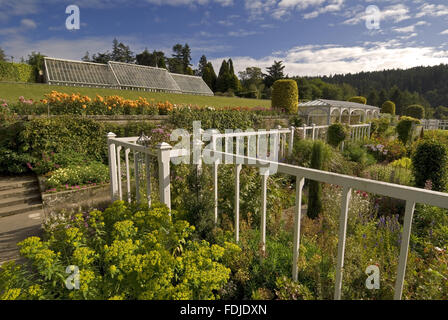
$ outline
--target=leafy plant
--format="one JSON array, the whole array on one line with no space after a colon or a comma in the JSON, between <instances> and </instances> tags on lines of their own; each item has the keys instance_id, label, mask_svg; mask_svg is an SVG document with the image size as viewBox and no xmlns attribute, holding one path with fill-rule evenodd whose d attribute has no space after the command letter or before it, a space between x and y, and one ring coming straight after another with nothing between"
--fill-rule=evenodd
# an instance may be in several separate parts
<instances>
[{"instance_id":1,"label":"leafy plant","mask_svg":"<svg viewBox=\"0 0 448 320\"><path fill-rule=\"evenodd\" d=\"M448 168L448 150L447 146L440 142L435 140L423 140L417 147L412 156L413 171L416 185L419 187L424 187L429 180L432 186L432 190L441 191L445 191L447 186Z\"/></svg>"},{"instance_id":2,"label":"leafy plant","mask_svg":"<svg viewBox=\"0 0 448 320\"><path fill-rule=\"evenodd\" d=\"M331 125L328 129L328 143L334 147L338 147L340 144L342 142L347 138L348 132L347 128L343 125L340 123L336 123Z\"/></svg>"},{"instance_id":3,"label":"leafy plant","mask_svg":"<svg viewBox=\"0 0 448 320\"><path fill-rule=\"evenodd\" d=\"M414 125L419 124L421 122L417 119L410 117L409 117L404 116L400 118L400 120L397 125L396 130L398 134L398 138L403 144L407 144L410 140L412 137L413 132L412 131Z\"/></svg>"}]
</instances>

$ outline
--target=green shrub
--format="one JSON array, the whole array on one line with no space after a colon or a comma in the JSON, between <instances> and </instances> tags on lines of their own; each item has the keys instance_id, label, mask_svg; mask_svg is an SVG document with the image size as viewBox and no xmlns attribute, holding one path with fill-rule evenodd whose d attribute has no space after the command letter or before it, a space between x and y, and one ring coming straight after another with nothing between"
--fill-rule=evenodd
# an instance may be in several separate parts
<instances>
[{"instance_id":1,"label":"green shrub","mask_svg":"<svg viewBox=\"0 0 448 320\"><path fill-rule=\"evenodd\" d=\"M93 162L86 165L72 165L65 168L61 168L54 171L51 175L45 182L46 186L49 188L55 188L62 187L67 185L67 187L84 185L98 183L107 182L109 179L109 170L108 166L98 162Z\"/></svg>"},{"instance_id":2,"label":"green shrub","mask_svg":"<svg viewBox=\"0 0 448 320\"><path fill-rule=\"evenodd\" d=\"M311 180L309 184L308 207L307 212L308 217L315 219L318 217L322 210L322 187L321 183L317 181ZM322 170L323 166L324 148L324 143L320 141L316 141L313 145L311 160L311 168L315 169Z\"/></svg>"},{"instance_id":3,"label":"green shrub","mask_svg":"<svg viewBox=\"0 0 448 320\"><path fill-rule=\"evenodd\" d=\"M391 123L389 118L382 118L378 119L374 119L372 122L371 134L383 135L387 130L389 128L390 124Z\"/></svg>"},{"instance_id":4,"label":"green shrub","mask_svg":"<svg viewBox=\"0 0 448 320\"><path fill-rule=\"evenodd\" d=\"M200 109L181 108L177 109L174 109L171 114L169 120L172 125L177 128L182 128L191 131L192 127L194 121L201 121L201 125L202 129L219 129L222 133L226 129L239 129L244 130L250 128L255 128L260 122L260 118L256 113L238 110L226 109L220 109L206 108Z\"/></svg>"},{"instance_id":5,"label":"green shrub","mask_svg":"<svg viewBox=\"0 0 448 320\"><path fill-rule=\"evenodd\" d=\"M304 121L303 120L299 115L295 115L289 118L289 124L290 126L294 126L296 128L303 126Z\"/></svg>"},{"instance_id":6,"label":"green shrub","mask_svg":"<svg viewBox=\"0 0 448 320\"><path fill-rule=\"evenodd\" d=\"M85 156L86 159L101 161L105 160L107 156L106 134L104 124L87 118L72 116L60 116L48 118L39 118L24 123L23 130L19 135L19 139L21 143L21 152L30 154L35 160L33 166L39 166L45 157L51 154L65 154L69 155L75 153Z\"/></svg>"},{"instance_id":7,"label":"green shrub","mask_svg":"<svg viewBox=\"0 0 448 320\"><path fill-rule=\"evenodd\" d=\"M425 114L425 110L423 106L419 105L410 105L405 109L405 113L403 113L407 116L418 119L423 119Z\"/></svg>"},{"instance_id":8,"label":"green shrub","mask_svg":"<svg viewBox=\"0 0 448 320\"><path fill-rule=\"evenodd\" d=\"M294 143L293 153L290 159L288 159L288 162L295 165L310 168L311 166L312 151L313 149L314 141L309 139L307 140L299 140ZM334 149L329 146L328 144L322 143L323 147L323 168L326 169L329 164L329 160L333 158L335 153Z\"/></svg>"},{"instance_id":9,"label":"green shrub","mask_svg":"<svg viewBox=\"0 0 448 320\"><path fill-rule=\"evenodd\" d=\"M390 101L385 101L387 102L384 102L381 109L381 113L387 113L393 115L395 115L396 111L396 107L394 102Z\"/></svg>"},{"instance_id":10,"label":"green shrub","mask_svg":"<svg viewBox=\"0 0 448 320\"><path fill-rule=\"evenodd\" d=\"M298 102L299 96L297 82L293 80L278 80L273 84L272 99L272 108L281 110L284 109L287 113L292 114L297 114L298 110Z\"/></svg>"},{"instance_id":11,"label":"green shrub","mask_svg":"<svg viewBox=\"0 0 448 320\"><path fill-rule=\"evenodd\" d=\"M402 143L406 145L410 140L412 137L413 131L412 133L413 125L416 124L420 124L420 120L411 117L403 116L398 123L396 127L397 135L398 133L398 138Z\"/></svg>"},{"instance_id":12,"label":"green shrub","mask_svg":"<svg viewBox=\"0 0 448 320\"><path fill-rule=\"evenodd\" d=\"M427 140L420 143L412 155L412 165L416 186L423 187L428 183L432 186L431 190L441 191L445 191L447 186L448 164L448 147L439 141L433 140Z\"/></svg>"},{"instance_id":13,"label":"green shrub","mask_svg":"<svg viewBox=\"0 0 448 320\"><path fill-rule=\"evenodd\" d=\"M191 237L194 227L187 222L178 218L176 212L171 213L166 207L156 204L150 208L143 206L137 207L118 200L103 212L96 210L86 214L82 213L53 218L45 229L45 241L33 236L19 243L21 255L26 258L26 265L5 264L0 267L0 299L10 298L19 300L42 299L79 300L83 299L98 300L114 299L125 300L207 300L220 298L217 292L228 282L231 270L221 263L225 255L231 255L225 260L233 260L232 254L239 253L233 244L226 243L222 246L212 245L205 241L194 241ZM65 283L68 275L64 272L69 264L79 267L80 285L78 290L67 290Z\"/></svg>"},{"instance_id":14,"label":"green shrub","mask_svg":"<svg viewBox=\"0 0 448 320\"><path fill-rule=\"evenodd\" d=\"M361 96L354 96L347 100L350 102L352 102L366 105L367 103L367 99L365 97Z\"/></svg>"},{"instance_id":15,"label":"green shrub","mask_svg":"<svg viewBox=\"0 0 448 320\"><path fill-rule=\"evenodd\" d=\"M0 81L28 82L35 82L35 70L32 66L25 64L10 63L8 62L0 61Z\"/></svg>"},{"instance_id":16,"label":"green shrub","mask_svg":"<svg viewBox=\"0 0 448 320\"><path fill-rule=\"evenodd\" d=\"M328 133L327 135L329 144L337 148L340 144L342 142L347 138L348 132L347 128L345 126L340 123L335 123L328 128Z\"/></svg>"},{"instance_id":17,"label":"green shrub","mask_svg":"<svg viewBox=\"0 0 448 320\"><path fill-rule=\"evenodd\" d=\"M345 148L344 152L344 156L348 158L351 161L359 163L362 167L365 167L373 164L377 162L376 161L373 155L369 154L366 149L360 146L356 145L349 145Z\"/></svg>"}]
</instances>

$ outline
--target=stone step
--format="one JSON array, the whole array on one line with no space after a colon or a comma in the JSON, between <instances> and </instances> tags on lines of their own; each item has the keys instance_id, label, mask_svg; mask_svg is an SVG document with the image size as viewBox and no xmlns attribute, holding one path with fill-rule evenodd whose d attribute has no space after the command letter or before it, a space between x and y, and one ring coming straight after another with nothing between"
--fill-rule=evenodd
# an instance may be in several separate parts
<instances>
[{"instance_id":1,"label":"stone step","mask_svg":"<svg viewBox=\"0 0 448 320\"><path fill-rule=\"evenodd\" d=\"M33 180L35 181L12 181L8 183L0 183L0 191L13 190L13 189L24 188L36 188L34 187L38 186L37 181Z\"/></svg>"},{"instance_id":2,"label":"stone step","mask_svg":"<svg viewBox=\"0 0 448 320\"><path fill-rule=\"evenodd\" d=\"M25 203L17 204L12 206L8 206L0 207L0 217L4 217L18 214L23 213L30 213L34 211L42 210L43 208L40 199L36 200L35 200L30 203Z\"/></svg>"},{"instance_id":3,"label":"stone step","mask_svg":"<svg viewBox=\"0 0 448 320\"><path fill-rule=\"evenodd\" d=\"M3 199L18 197L22 197L24 198L32 196L39 195L40 194L39 187L36 185L33 186L11 189L0 191L0 201Z\"/></svg>"},{"instance_id":4,"label":"stone step","mask_svg":"<svg viewBox=\"0 0 448 320\"><path fill-rule=\"evenodd\" d=\"M26 197L18 195L2 199L0 199L0 209L5 207L9 207L21 204L30 204L39 203L41 202L41 198L40 193L35 193Z\"/></svg>"}]
</instances>

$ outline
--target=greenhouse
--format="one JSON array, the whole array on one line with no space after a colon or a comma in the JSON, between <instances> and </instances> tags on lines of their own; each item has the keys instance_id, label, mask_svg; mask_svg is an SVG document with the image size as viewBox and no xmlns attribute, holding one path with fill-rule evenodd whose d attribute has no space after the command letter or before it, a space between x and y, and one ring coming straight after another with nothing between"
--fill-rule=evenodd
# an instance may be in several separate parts
<instances>
[{"instance_id":1,"label":"greenhouse","mask_svg":"<svg viewBox=\"0 0 448 320\"><path fill-rule=\"evenodd\" d=\"M354 124L366 121L373 118L378 118L380 113L380 108L373 106L356 103L352 102L321 99L311 101L299 104L299 116L301 116L308 125L314 124L319 125L330 125L336 122Z\"/></svg>"},{"instance_id":2,"label":"greenhouse","mask_svg":"<svg viewBox=\"0 0 448 320\"><path fill-rule=\"evenodd\" d=\"M166 69L118 62L111 62L104 64L68 60L51 58L46 57L44 63L46 80L48 84L53 85L82 86L112 88L160 92L177 93L212 96L213 93L201 77L169 73Z\"/></svg>"},{"instance_id":3,"label":"greenhouse","mask_svg":"<svg viewBox=\"0 0 448 320\"><path fill-rule=\"evenodd\" d=\"M148 89L152 91L159 91L175 93L182 93L176 82L167 70L165 69L151 67L117 62L109 62L109 66L116 78L120 86L124 88L135 88Z\"/></svg>"},{"instance_id":4,"label":"greenhouse","mask_svg":"<svg viewBox=\"0 0 448 320\"><path fill-rule=\"evenodd\" d=\"M57 59L45 57L44 64L47 83L51 85L67 85L80 86L118 88L118 83L109 66L104 64Z\"/></svg>"},{"instance_id":5,"label":"greenhouse","mask_svg":"<svg viewBox=\"0 0 448 320\"><path fill-rule=\"evenodd\" d=\"M174 74L172 73L171 75L183 93L191 94L206 95L213 96L214 94L208 86L201 77L192 76L188 75Z\"/></svg>"}]
</instances>

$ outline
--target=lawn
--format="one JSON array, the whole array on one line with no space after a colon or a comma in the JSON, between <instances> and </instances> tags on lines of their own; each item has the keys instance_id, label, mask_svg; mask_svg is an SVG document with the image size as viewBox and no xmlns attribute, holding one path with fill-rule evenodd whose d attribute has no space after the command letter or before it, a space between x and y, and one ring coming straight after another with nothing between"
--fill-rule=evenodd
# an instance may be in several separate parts
<instances>
[{"instance_id":1,"label":"lawn","mask_svg":"<svg viewBox=\"0 0 448 320\"><path fill-rule=\"evenodd\" d=\"M270 100L265 100L249 99L234 97L213 97L181 94L165 93L161 93L138 91L79 87L53 86L44 84L0 83L0 99L4 99L10 102L16 102L20 96L24 96L26 99L39 100L43 99L45 94L49 93L54 90L66 93L78 93L94 98L97 94L103 96L118 95L128 99L137 99L141 97L149 99L153 98L157 101L168 101L174 104L190 104L202 106L227 107L261 107L270 108L271 104Z\"/></svg>"}]
</instances>

